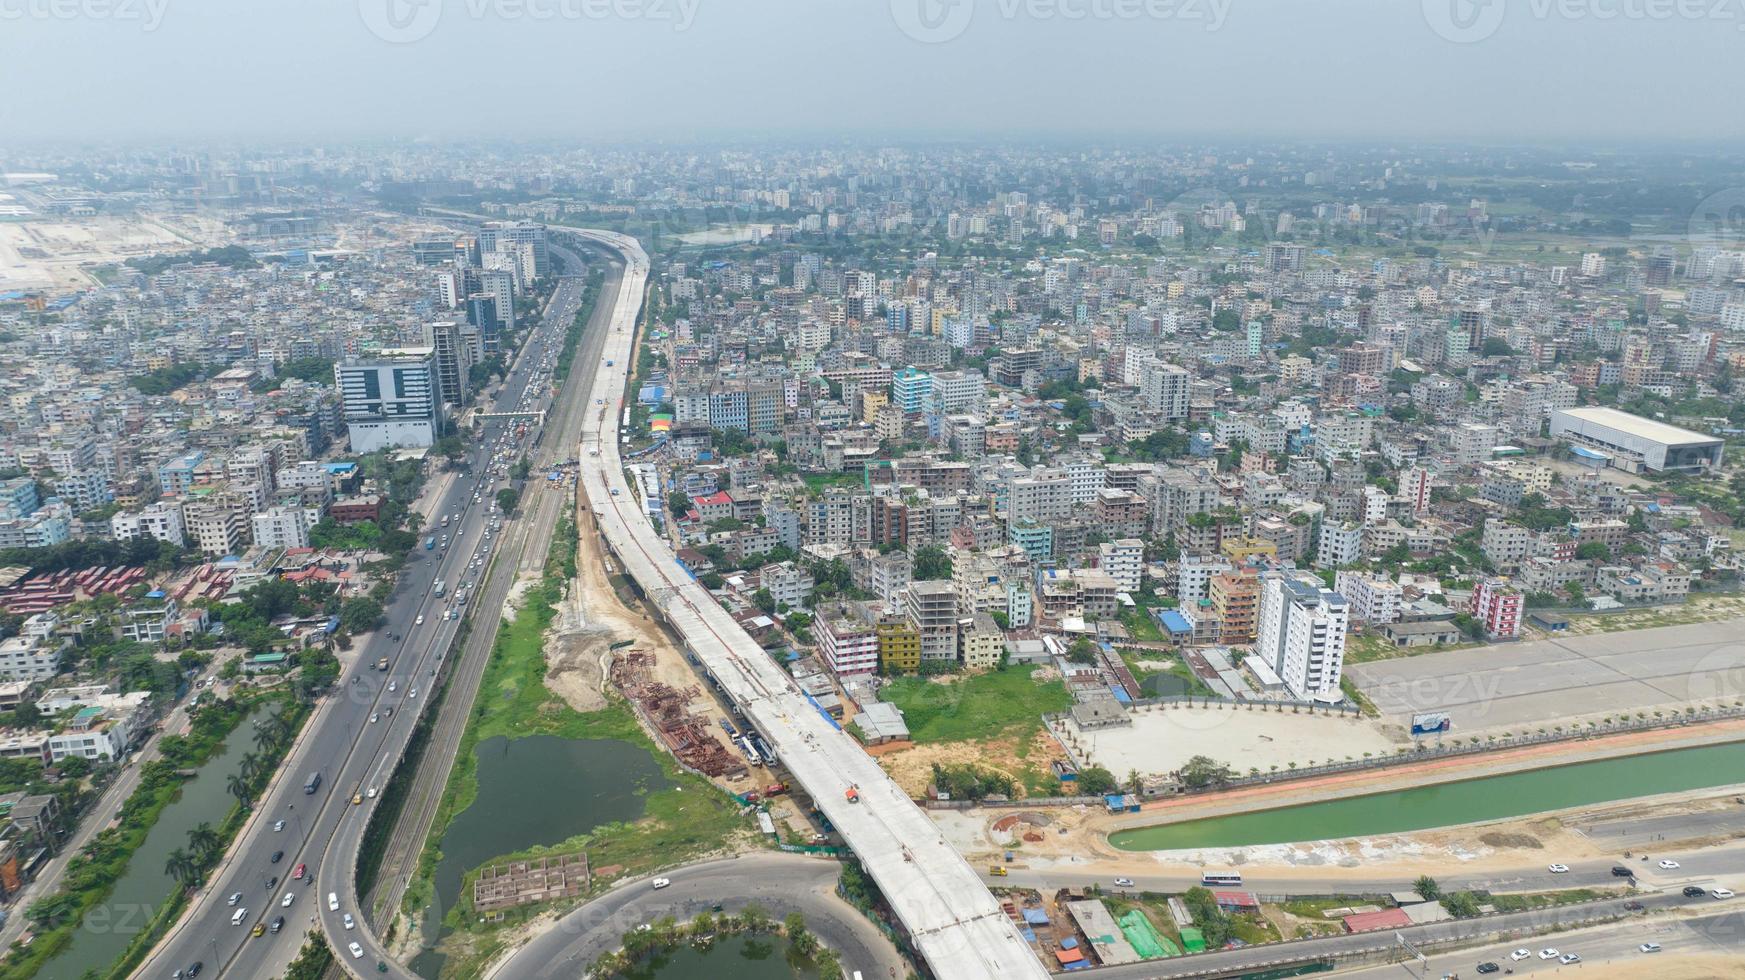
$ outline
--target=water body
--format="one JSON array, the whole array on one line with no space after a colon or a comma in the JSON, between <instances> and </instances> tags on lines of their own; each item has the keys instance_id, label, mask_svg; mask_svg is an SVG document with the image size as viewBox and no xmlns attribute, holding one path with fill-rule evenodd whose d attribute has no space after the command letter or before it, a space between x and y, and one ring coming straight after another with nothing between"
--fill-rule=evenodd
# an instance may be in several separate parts
<instances>
[{"instance_id":1,"label":"water body","mask_svg":"<svg viewBox=\"0 0 1745 980\"><path fill-rule=\"evenodd\" d=\"M687 946L660 954L641 967L627 974L628 980L693 980L698 977L707 977L711 980L815 980L816 971L795 968L788 962L786 941L778 936L740 936L723 940L704 953Z\"/></svg>"},{"instance_id":2,"label":"water body","mask_svg":"<svg viewBox=\"0 0 1745 980\"><path fill-rule=\"evenodd\" d=\"M38 976L44 980L76 980L89 970L103 971L116 961L174 893L176 882L163 872L170 851L187 846L187 833L203 821L217 827L237 802L225 789L229 777L240 772L242 760L252 745L254 727L246 719L235 728L193 779L184 782L180 796L161 811L159 818L129 862L126 870L106 900L89 910L70 944L62 953L44 965Z\"/></svg>"},{"instance_id":3,"label":"water body","mask_svg":"<svg viewBox=\"0 0 1745 980\"><path fill-rule=\"evenodd\" d=\"M620 740L575 740L543 735L511 740L499 735L476 745L478 793L473 803L455 817L440 842L442 856L434 877L438 905L424 914L426 939L434 945L443 914L457 903L464 874L500 856L534 847L555 845L606 824L635 821L644 815L646 794L671 787L654 755L645 748ZM444 958L431 947L408 964L419 976L438 977Z\"/></svg>"},{"instance_id":4,"label":"water body","mask_svg":"<svg viewBox=\"0 0 1745 980\"><path fill-rule=\"evenodd\" d=\"M1568 765L1452 783L1124 831L1110 836L1114 846L1128 850L1167 850L1260 845L1379 835L1511 818L1529 814L1647 796L1720 786L1745 780L1745 743L1732 743Z\"/></svg>"}]
</instances>

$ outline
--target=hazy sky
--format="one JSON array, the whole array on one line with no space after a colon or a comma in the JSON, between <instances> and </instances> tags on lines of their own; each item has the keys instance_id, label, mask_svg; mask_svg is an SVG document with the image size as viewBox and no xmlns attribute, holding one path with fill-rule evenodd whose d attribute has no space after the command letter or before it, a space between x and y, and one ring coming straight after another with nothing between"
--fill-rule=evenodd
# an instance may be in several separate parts
<instances>
[{"instance_id":1,"label":"hazy sky","mask_svg":"<svg viewBox=\"0 0 1745 980\"><path fill-rule=\"evenodd\" d=\"M1074 134L1511 140L1740 140L1745 131L1737 84L1745 53L1744 0L0 0L0 142L59 138L316 137L691 137L825 131L895 137Z\"/></svg>"}]
</instances>

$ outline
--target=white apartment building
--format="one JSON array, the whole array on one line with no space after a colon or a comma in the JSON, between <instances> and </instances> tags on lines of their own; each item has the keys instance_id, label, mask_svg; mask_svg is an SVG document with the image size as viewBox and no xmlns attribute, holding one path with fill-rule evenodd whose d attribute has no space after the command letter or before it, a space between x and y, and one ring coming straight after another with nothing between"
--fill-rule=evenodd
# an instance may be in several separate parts
<instances>
[{"instance_id":1,"label":"white apartment building","mask_svg":"<svg viewBox=\"0 0 1745 980\"><path fill-rule=\"evenodd\" d=\"M1355 621L1374 626L1394 622L1400 619L1403 597L1401 586L1388 579L1348 570L1338 572L1336 578L1336 591L1348 599L1351 609L1350 616Z\"/></svg>"},{"instance_id":2,"label":"white apartment building","mask_svg":"<svg viewBox=\"0 0 1745 980\"><path fill-rule=\"evenodd\" d=\"M1094 502L1106 484L1107 471L1099 463L1081 459L1065 461L1060 467L1069 479L1069 497L1074 504L1085 505Z\"/></svg>"},{"instance_id":3,"label":"white apartment building","mask_svg":"<svg viewBox=\"0 0 1745 980\"><path fill-rule=\"evenodd\" d=\"M1234 567L1227 559L1184 555L1176 564L1176 596L1182 606L1188 606L1208 597L1210 580L1216 575L1231 571Z\"/></svg>"},{"instance_id":4,"label":"white apartment building","mask_svg":"<svg viewBox=\"0 0 1745 980\"><path fill-rule=\"evenodd\" d=\"M1165 419L1181 419L1187 417L1193 376L1181 367L1171 364L1156 364L1145 369L1140 378L1140 397L1147 408L1162 415Z\"/></svg>"},{"instance_id":5,"label":"white apartment building","mask_svg":"<svg viewBox=\"0 0 1745 980\"><path fill-rule=\"evenodd\" d=\"M242 508L220 497L192 502L186 505L183 512L188 536L202 552L219 558L241 551L248 523Z\"/></svg>"},{"instance_id":6,"label":"white apartment building","mask_svg":"<svg viewBox=\"0 0 1745 980\"><path fill-rule=\"evenodd\" d=\"M1343 696L1340 686L1350 612L1349 603L1340 593L1322 588L1317 580L1269 576L1263 579L1255 653L1274 669L1293 696L1305 700L1339 701Z\"/></svg>"},{"instance_id":7,"label":"white apartment building","mask_svg":"<svg viewBox=\"0 0 1745 980\"><path fill-rule=\"evenodd\" d=\"M791 610L799 610L808 608L815 583L813 575L805 566L795 562L789 561L765 566L759 572L759 586L768 590L780 609L782 605Z\"/></svg>"},{"instance_id":8,"label":"white apartment building","mask_svg":"<svg viewBox=\"0 0 1745 980\"><path fill-rule=\"evenodd\" d=\"M111 519L111 535L117 540L130 540L147 536L182 547L186 545L186 537L182 506L177 501L158 501L138 511L117 513Z\"/></svg>"},{"instance_id":9,"label":"white apartment building","mask_svg":"<svg viewBox=\"0 0 1745 980\"><path fill-rule=\"evenodd\" d=\"M920 635L922 660L955 660L958 656L956 589L950 581L916 581L903 592L905 615Z\"/></svg>"},{"instance_id":10,"label":"white apartment building","mask_svg":"<svg viewBox=\"0 0 1745 980\"><path fill-rule=\"evenodd\" d=\"M0 681L37 681L55 676L59 671L62 654L71 644L66 638L28 630L23 634L0 641Z\"/></svg>"},{"instance_id":11,"label":"white apartment building","mask_svg":"<svg viewBox=\"0 0 1745 980\"><path fill-rule=\"evenodd\" d=\"M1134 538L1126 538L1099 544L1099 567L1115 580L1118 590L1129 593L1136 592L1140 587L1144 565L1144 546L1141 540Z\"/></svg>"},{"instance_id":12,"label":"white apartment building","mask_svg":"<svg viewBox=\"0 0 1745 980\"><path fill-rule=\"evenodd\" d=\"M840 677L874 674L878 667L878 639L875 627L861 618L852 608L843 603L819 608L815 620L815 625L819 654L827 666Z\"/></svg>"},{"instance_id":13,"label":"white apartment building","mask_svg":"<svg viewBox=\"0 0 1745 980\"><path fill-rule=\"evenodd\" d=\"M270 508L252 517L253 540L255 545L266 548L305 548L309 546L309 526L307 522L307 514L302 508L282 507Z\"/></svg>"},{"instance_id":14,"label":"white apartment building","mask_svg":"<svg viewBox=\"0 0 1745 980\"><path fill-rule=\"evenodd\" d=\"M1333 569L1353 563L1361 557L1363 526L1352 523L1346 523L1340 525L1324 524L1321 529L1315 562L1316 568Z\"/></svg>"}]
</instances>

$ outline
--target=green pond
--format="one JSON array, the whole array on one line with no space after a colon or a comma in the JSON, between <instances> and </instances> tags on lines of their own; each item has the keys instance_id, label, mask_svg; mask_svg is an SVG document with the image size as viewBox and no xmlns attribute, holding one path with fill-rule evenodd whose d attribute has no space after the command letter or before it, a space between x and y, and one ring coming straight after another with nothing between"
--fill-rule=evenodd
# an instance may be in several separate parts
<instances>
[{"instance_id":1,"label":"green pond","mask_svg":"<svg viewBox=\"0 0 1745 980\"><path fill-rule=\"evenodd\" d=\"M644 815L646 794L671 786L654 755L644 747L620 740L578 740L544 735L515 739L497 736L476 744L478 794L471 804L455 816L440 841L441 859L433 876L438 904L424 914L424 934L430 946L438 940L443 913L457 903L464 874L500 856L539 846L552 846L606 824L635 821ZM444 957L429 947L409 964L421 976L434 978L440 973Z\"/></svg>"},{"instance_id":2,"label":"green pond","mask_svg":"<svg viewBox=\"0 0 1745 980\"><path fill-rule=\"evenodd\" d=\"M1124 850L1168 850L1247 846L1369 836L1504 819L1535 813L1745 782L1745 742L1610 759L1316 803L1127 830L1111 835L1111 843Z\"/></svg>"}]
</instances>

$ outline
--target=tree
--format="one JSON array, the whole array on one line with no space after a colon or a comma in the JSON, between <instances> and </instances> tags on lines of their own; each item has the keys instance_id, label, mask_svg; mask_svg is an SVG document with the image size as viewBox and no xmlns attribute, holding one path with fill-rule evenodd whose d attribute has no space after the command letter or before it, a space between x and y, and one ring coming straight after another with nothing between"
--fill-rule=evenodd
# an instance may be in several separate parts
<instances>
[{"instance_id":1,"label":"tree","mask_svg":"<svg viewBox=\"0 0 1745 980\"><path fill-rule=\"evenodd\" d=\"M670 513L676 518L682 518L689 510L691 506L690 498L682 492L674 491L668 494L667 503Z\"/></svg>"},{"instance_id":2,"label":"tree","mask_svg":"<svg viewBox=\"0 0 1745 980\"><path fill-rule=\"evenodd\" d=\"M57 763L56 767L62 777L73 779L79 779L88 775L93 767L90 760L81 756L68 756Z\"/></svg>"},{"instance_id":3,"label":"tree","mask_svg":"<svg viewBox=\"0 0 1745 980\"><path fill-rule=\"evenodd\" d=\"M760 587L753 595L753 601L763 612L773 614L776 610L776 601L768 588Z\"/></svg>"},{"instance_id":4,"label":"tree","mask_svg":"<svg viewBox=\"0 0 1745 980\"><path fill-rule=\"evenodd\" d=\"M1194 789L1204 788L1208 786L1226 784L1233 776L1233 770L1227 765L1204 755L1197 755L1192 757L1184 764L1179 772L1179 778L1184 785Z\"/></svg>"},{"instance_id":5,"label":"tree","mask_svg":"<svg viewBox=\"0 0 1745 980\"><path fill-rule=\"evenodd\" d=\"M340 626L351 634L367 633L378 627L384 620L384 612L380 603L366 596L355 596L348 599L342 604L340 614Z\"/></svg>"},{"instance_id":6,"label":"tree","mask_svg":"<svg viewBox=\"0 0 1745 980\"><path fill-rule=\"evenodd\" d=\"M1071 662L1081 664L1093 664L1096 659L1096 649L1094 644L1088 639L1080 637L1069 646L1067 653L1067 657Z\"/></svg>"},{"instance_id":7,"label":"tree","mask_svg":"<svg viewBox=\"0 0 1745 980\"><path fill-rule=\"evenodd\" d=\"M936 545L927 545L916 550L913 562L913 579L920 581L943 580L952 578L953 563L944 549Z\"/></svg>"},{"instance_id":8,"label":"tree","mask_svg":"<svg viewBox=\"0 0 1745 980\"><path fill-rule=\"evenodd\" d=\"M508 487L498 491L495 498L499 510L506 515L512 513L519 502L520 494L519 489Z\"/></svg>"},{"instance_id":9,"label":"tree","mask_svg":"<svg viewBox=\"0 0 1745 980\"><path fill-rule=\"evenodd\" d=\"M1080 771L1077 778L1078 787L1082 795L1091 796L1103 796L1114 792L1120 787L1111 772L1102 766L1091 766Z\"/></svg>"},{"instance_id":10,"label":"tree","mask_svg":"<svg viewBox=\"0 0 1745 980\"><path fill-rule=\"evenodd\" d=\"M209 864L218 857L222 849L222 844L220 836L209 822L202 822L187 832L189 849L197 863L204 865Z\"/></svg>"},{"instance_id":11,"label":"tree","mask_svg":"<svg viewBox=\"0 0 1745 980\"><path fill-rule=\"evenodd\" d=\"M174 879L185 889L190 888L199 875L197 863L184 849L177 848L167 856L164 868L166 875Z\"/></svg>"},{"instance_id":12,"label":"tree","mask_svg":"<svg viewBox=\"0 0 1745 980\"><path fill-rule=\"evenodd\" d=\"M1414 891L1427 901L1435 901L1441 898L1443 894L1439 884L1435 878L1429 875L1422 875L1414 881Z\"/></svg>"},{"instance_id":13,"label":"tree","mask_svg":"<svg viewBox=\"0 0 1745 980\"><path fill-rule=\"evenodd\" d=\"M227 791L238 800L245 809L249 808L252 804L252 796L249 784L238 774L233 774L228 777L226 784Z\"/></svg>"},{"instance_id":14,"label":"tree","mask_svg":"<svg viewBox=\"0 0 1745 980\"><path fill-rule=\"evenodd\" d=\"M1477 916L1481 913L1479 900L1469 891L1461 891L1445 897L1442 902L1449 912L1457 918L1469 918Z\"/></svg>"},{"instance_id":15,"label":"tree","mask_svg":"<svg viewBox=\"0 0 1745 980\"><path fill-rule=\"evenodd\" d=\"M1611 549L1604 541L1589 541L1577 547L1574 554L1577 559L1598 562L1603 562L1611 559Z\"/></svg>"}]
</instances>

